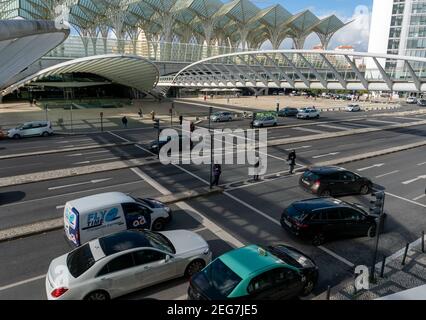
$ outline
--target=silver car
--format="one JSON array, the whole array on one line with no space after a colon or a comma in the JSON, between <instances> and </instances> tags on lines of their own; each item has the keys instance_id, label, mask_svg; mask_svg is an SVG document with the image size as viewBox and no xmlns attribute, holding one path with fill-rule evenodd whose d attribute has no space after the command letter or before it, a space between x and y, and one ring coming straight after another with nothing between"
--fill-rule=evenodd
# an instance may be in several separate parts
<instances>
[{"instance_id":1,"label":"silver car","mask_svg":"<svg viewBox=\"0 0 426 320\"><path fill-rule=\"evenodd\" d=\"M212 115L211 117L211 121L215 122L219 122L232 121L233 119L233 117L231 113L230 112L222 111L221 112L217 112Z\"/></svg>"},{"instance_id":2,"label":"silver car","mask_svg":"<svg viewBox=\"0 0 426 320\"><path fill-rule=\"evenodd\" d=\"M37 136L41 136L46 137L53 134L52 126L50 121L34 121L30 122L27 122L23 124L19 125L15 128L8 130L7 135L10 138L19 139L25 137Z\"/></svg>"},{"instance_id":3,"label":"silver car","mask_svg":"<svg viewBox=\"0 0 426 320\"><path fill-rule=\"evenodd\" d=\"M277 123L277 118L272 116L267 116L265 117L259 118L255 120L254 119L253 126L256 127L264 127L273 126L277 126L278 122Z\"/></svg>"},{"instance_id":4,"label":"silver car","mask_svg":"<svg viewBox=\"0 0 426 320\"><path fill-rule=\"evenodd\" d=\"M199 235L190 231L182 230L155 232L145 230L143 231L125 231L106 236L89 242L74 250L53 260L49 267L45 282L47 298L51 300L105 300L115 298L167 280L183 276L190 277L201 270L211 262L212 254L206 241Z\"/></svg>"}]
</instances>

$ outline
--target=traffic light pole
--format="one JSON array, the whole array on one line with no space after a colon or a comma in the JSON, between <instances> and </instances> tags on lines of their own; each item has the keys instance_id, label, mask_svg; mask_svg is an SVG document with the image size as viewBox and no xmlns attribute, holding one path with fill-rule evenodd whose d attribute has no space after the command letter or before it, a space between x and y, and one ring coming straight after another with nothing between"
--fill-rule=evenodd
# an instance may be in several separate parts
<instances>
[{"instance_id":1,"label":"traffic light pole","mask_svg":"<svg viewBox=\"0 0 426 320\"><path fill-rule=\"evenodd\" d=\"M373 257L370 274L370 281L374 282L375 278L375 267L377 259L379 242L381 228L383 224L384 214L385 193L386 192L380 192L375 195L377 200L376 201L376 205L378 200L379 202L380 200L380 212L378 226L376 226L375 245L375 247ZM377 199L378 195L381 198Z\"/></svg>"},{"instance_id":2,"label":"traffic light pole","mask_svg":"<svg viewBox=\"0 0 426 320\"><path fill-rule=\"evenodd\" d=\"M210 153L211 151L210 158L210 169L209 184L209 188L212 189L213 185L213 166L214 158L213 151L214 153L213 142L213 135L211 131L211 120L212 112L213 108L211 106L209 109L209 120L208 125L210 136Z\"/></svg>"}]
</instances>

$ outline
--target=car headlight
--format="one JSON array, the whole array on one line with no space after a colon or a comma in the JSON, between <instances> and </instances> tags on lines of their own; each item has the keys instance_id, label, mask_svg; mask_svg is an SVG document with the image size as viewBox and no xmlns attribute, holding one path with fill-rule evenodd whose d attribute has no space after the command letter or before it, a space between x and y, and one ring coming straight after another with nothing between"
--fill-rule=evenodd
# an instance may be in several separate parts
<instances>
[{"instance_id":1,"label":"car headlight","mask_svg":"<svg viewBox=\"0 0 426 320\"><path fill-rule=\"evenodd\" d=\"M208 248L206 248L203 253L204 255L208 255L210 253L210 249Z\"/></svg>"},{"instance_id":2,"label":"car headlight","mask_svg":"<svg viewBox=\"0 0 426 320\"><path fill-rule=\"evenodd\" d=\"M164 210L168 213L170 214L171 210L171 208L169 207L164 207Z\"/></svg>"},{"instance_id":3,"label":"car headlight","mask_svg":"<svg viewBox=\"0 0 426 320\"><path fill-rule=\"evenodd\" d=\"M159 145L155 144L150 147L152 148L158 148L158 146Z\"/></svg>"}]
</instances>

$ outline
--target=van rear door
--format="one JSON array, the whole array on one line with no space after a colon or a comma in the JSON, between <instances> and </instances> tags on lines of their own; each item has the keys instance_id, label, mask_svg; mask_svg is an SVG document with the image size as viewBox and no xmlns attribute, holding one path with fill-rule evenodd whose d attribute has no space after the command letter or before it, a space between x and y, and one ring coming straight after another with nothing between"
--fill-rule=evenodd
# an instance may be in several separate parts
<instances>
[{"instance_id":1,"label":"van rear door","mask_svg":"<svg viewBox=\"0 0 426 320\"><path fill-rule=\"evenodd\" d=\"M67 203L64 209L64 227L65 233L69 241L71 241L74 245L79 246L80 246L80 242L79 221L79 213L71 204Z\"/></svg>"}]
</instances>

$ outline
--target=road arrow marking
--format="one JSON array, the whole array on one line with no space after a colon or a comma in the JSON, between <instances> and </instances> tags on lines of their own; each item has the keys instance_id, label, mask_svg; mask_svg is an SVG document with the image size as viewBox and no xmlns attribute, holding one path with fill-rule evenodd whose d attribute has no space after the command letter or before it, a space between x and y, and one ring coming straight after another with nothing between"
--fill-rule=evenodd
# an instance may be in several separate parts
<instances>
[{"instance_id":1,"label":"road arrow marking","mask_svg":"<svg viewBox=\"0 0 426 320\"><path fill-rule=\"evenodd\" d=\"M361 172L364 171L374 168L376 168L381 167L385 165L385 163L379 163L381 164L377 164L367 167L358 169L356 170Z\"/></svg>"},{"instance_id":2,"label":"road arrow marking","mask_svg":"<svg viewBox=\"0 0 426 320\"><path fill-rule=\"evenodd\" d=\"M324 154L322 155L314 156L313 159L323 158L324 157L337 155L341 152L334 152L332 153Z\"/></svg>"},{"instance_id":3,"label":"road arrow marking","mask_svg":"<svg viewBox=\"0 0 426 320\"><path fill-rule=\"evenodd\" d=\"M78 183L66 185L53 187L48 188L49 191L61 189L77 186L89 184L95 184L105 182L110 180L113 178L106 178L104 179L98 179L85 182Z\"/></svg>"},{"instance_id":4,"label":"road arrow marking","mask_svg":"<svg viewBox=\"0 0 426 320\"><path fill-rule=\"evenodd\" d=\"M419 180L426 179L426 175L421 175L423 176L420 176L414 179L409 180L402 182L404 185L410 184Z\"/></svg>"}]
</instances>

